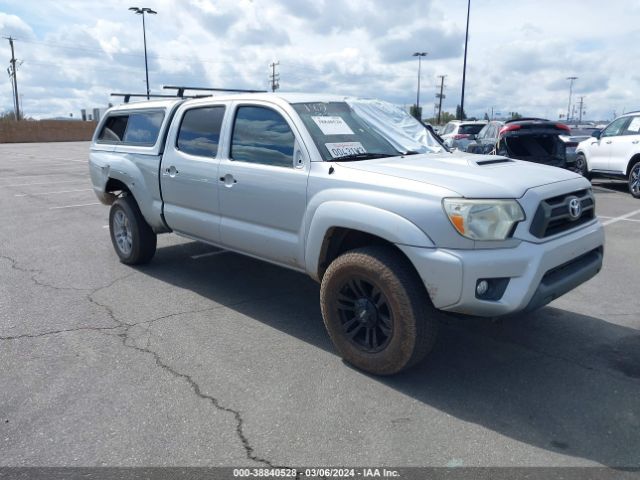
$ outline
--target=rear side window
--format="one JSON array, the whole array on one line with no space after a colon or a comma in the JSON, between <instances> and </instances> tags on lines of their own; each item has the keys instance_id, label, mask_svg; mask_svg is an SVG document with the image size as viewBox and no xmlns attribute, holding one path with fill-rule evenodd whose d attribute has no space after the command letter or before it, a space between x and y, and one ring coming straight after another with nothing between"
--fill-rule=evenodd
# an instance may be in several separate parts
<instances>
[{"instance_id":1,"label":"rear side window","mask_svg":"<svg viewBox=\"0 0 640 480\"><path fill-rule=\"evenodd\" d=\"M640 116L634 116L630 122L627 126L624 132L624 135L639 135L640 133Z\"/></svg>"},{"instance_id":2,"label":"rear side window","mask_svg":"<svg viewBox=\"0 0 640 480\"><path fill-rule=\"evenodd\" d=\"M232 160L276 166L293 167L293 157L295 138L289 126L283 117L275 111L268 108L258 107L240 106L237 111L234 125L231 154Z\"/></svg>"},{"instance_id":3,"label":"rear side window","mask_svg":"<svg viewBox=\"0 0 640 480\"><path fill-rule=\"evenodd\" d=\"M217 153L221 127L225 110L225 106L217 106L213 107L206 107L187 110L183 117L176 143L177 148L181 151L188 154L207 157L215 157Z\"/></svg>"},{"instance_id":4,"label":"rear side window","mask_svg":"<svg viewBox=\"0 0 640 480\"><path fill-rule=\"evenodd\" d=\"M154 111L140 112L133 112L128 114L111 116L107 119L103 128L99 135L98 140L109 143L120 143L147 146L151 146L156 143L164 117L164 112L159 110Z\"/></svg>"},{"instance_id":5,"label":"rear side window","mask_svg":"<svg viewBox=\"0 0 640 480\"><path fill-rule=\"evenodd\" d=\"M481 131L484 126L483 124L473 124L469 125L461 125L458 132L460 134L477 134Z\"/></svg>"}]
</instances>

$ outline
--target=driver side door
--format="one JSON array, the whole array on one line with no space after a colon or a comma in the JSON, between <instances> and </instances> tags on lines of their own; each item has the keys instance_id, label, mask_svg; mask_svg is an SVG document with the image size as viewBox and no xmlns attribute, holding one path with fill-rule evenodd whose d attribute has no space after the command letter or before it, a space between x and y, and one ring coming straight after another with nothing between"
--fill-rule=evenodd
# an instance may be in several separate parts
<instances>
[{"instance_id":1,"label":"driver side door","mask_svg":"<svg viewBox=\"0 0 640 480\"><path fill-rule=\"evenodd\" d=\"M604 129L599 139L593 139L589 146L588 159L590 170L608 171L610 168L610 158L612 150L612 145L616 137L620 136L629 119L626 116L615 120Z\"/></svg>"}]
</instances>

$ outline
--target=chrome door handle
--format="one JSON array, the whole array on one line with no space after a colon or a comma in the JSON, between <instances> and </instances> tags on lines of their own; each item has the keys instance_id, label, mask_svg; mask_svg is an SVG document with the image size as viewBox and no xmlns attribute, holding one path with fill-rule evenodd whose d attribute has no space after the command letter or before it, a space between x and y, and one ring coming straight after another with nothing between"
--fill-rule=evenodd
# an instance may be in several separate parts
<instances>
[{"instance_id":1,"label":"chrome door handle","mask_svg":"<svg viewBox=\"0 0 640 480\"><path fill-rule=\"evenodd\" d=\"M609 144L613 143L611 142L613 141L607 141L604 143Z\"/></svg>"},{"instance_id":2,"label":"chrome door handle","mask_svg":"<svg viewBox=\"0 0 640 480\"><path fill-rule=\"evenodd\" d=\"M640 140L636 140L632 141L632 144L636 144L640 143Z\"/></svg>"}]
</instances>

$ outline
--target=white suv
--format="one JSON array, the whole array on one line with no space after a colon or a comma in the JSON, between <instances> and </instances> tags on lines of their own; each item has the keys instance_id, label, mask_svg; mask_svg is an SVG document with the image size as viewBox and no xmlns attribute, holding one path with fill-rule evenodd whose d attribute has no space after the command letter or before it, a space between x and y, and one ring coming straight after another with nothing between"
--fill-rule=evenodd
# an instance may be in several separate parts
<instances>
[{"instance_id":1,"label":"white suv","mask_svg":"<svg viewBox=\"0 0 640 480\"><path fill-rule=\"evenodd\" d=\"M440 133L440 136L447 147L460 150L465 151L470 143L475 139L477 135L488 122L486 121L465 121L455 120L449 122Z\"/></svg>"},{"instance_id":2,"label":"white suv","mask_svg":"<svg viewBox=\"0 0 640 480\"><path fill-rule=\"evenodd\" d=\"M576 168L585 176L589 178L598 176L627 179L630 193L636 198L640 198L640 112L630 112L616 119L600 132L594 132L591 138L585 140L578 145L576 152Z\"/></svg>"}]
</instances>

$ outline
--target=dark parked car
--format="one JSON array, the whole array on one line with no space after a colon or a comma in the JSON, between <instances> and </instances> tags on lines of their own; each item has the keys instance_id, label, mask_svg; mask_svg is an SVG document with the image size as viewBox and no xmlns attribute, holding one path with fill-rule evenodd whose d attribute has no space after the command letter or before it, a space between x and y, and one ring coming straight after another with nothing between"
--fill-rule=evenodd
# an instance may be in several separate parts
<instances>
[{"instance_id":1,"label":"dark parked car","mask_svg":"<svg viewBox=\"0 0 640 480\"><path fill-rule=\"evenodd\" d=\"M570 128L564 124L544 119L534 118L523 118L506 121L499 130L494 148L488 151L488 146L481 147L483 151L476 153L491 153L511 158L550 165L565 168L571 168L573 164L566 154L566 144L560 136L570 135Z\"/></svg>"},{"instance_id":2,"label":"dark parked car","mask_svg":"<svg viewBox=\"0 0 640 480\"><path fill-rule=\"evenodd\" d=\"M502 121L491 121L478 133L474 141L468 144L466 151L470 153L481 154L490 154L494 149L498 140L499 133L504 124Z\"/></svg>"}]
</instances>

